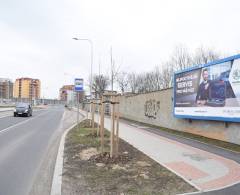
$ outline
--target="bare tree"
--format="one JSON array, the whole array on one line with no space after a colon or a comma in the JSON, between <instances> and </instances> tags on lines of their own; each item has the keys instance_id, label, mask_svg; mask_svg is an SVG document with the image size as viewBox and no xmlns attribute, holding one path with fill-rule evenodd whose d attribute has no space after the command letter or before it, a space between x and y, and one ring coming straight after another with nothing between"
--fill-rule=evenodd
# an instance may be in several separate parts
<instances>
[{"instance_id":1,"label":"bare tree","mask_svg":"<svg viewBox=\"0 0 240 195\"><path fill-rule=\"evenodd\" d=\"M137 75L133 73L129 74L128 77L129 85L133 93L145 93L154 91L162 89L171 87L171 84L173 72L174 72L172 67L171 67L167 62L161 71L160 72L159 68L155 68L153 71L139 74Z\"/></svg>"},{"instance_id":2,"label":"bare tree","mask_svg":"<svg viewBox=\"0 0 240 195\"><path fill-rule=\"evenodd\" d=\"M164 63L157 67L155 67L153 71L151 71L139 74L133 73L119 72L119 67L116 66L112 54L112 47L111 50L111 74L110 78L112 91L113 90L113 86L116 81L123 94L128 87L132 93L143 93L150 92L167 88L172 87L172 81L174 72L178 70L182 70L197 64L204 64L214 60L219 59L220 54L215 51L211 49L206 49L202 47L198 48L193 53L188 51L187 48L182 45L178 45L174 50L168 61ZM108 81L106 78L102 80Z\"/></svg>"},{"instance_id":3,"label":"bare tree","mask_svg":"<svg viewBox=\"0 0 240 195\"><path fill-rule=\"evenodd\" d=\"M160 67L155 67L153 73L154 81L156 88L155 86L155 90L160 90L162 87L162 81L163 81L160 69L158 68Z\"/></svg>"},{"instance_id":4,"label":"bare tree","mask_svg":"<svg viewBox=\"0 0 240 195\"><path fill-rule=\"evenodd\" d=\"M113 87L115 82L117 79L117 77L119 73L120 66L116 66L115 61L113 58L112 52L112 48L111 46L110 53L111 67L111 89L113 92Z\"/></svg>"},{"instance_id":5,"label":"bare tree","mask_svg":"<svg viewBox=\"0 0 240 195\"><path fill-rule=\"evenodd\" d=\"M168 65L171 65L174 70L182 70L186 68L191 66L192 64L192 60L191 56L188 51L187 48L182 45L177 45L175 49L170 60L171 63Z\"/></svg>"},{"instance_id":6,"label":"bare tree","mask_svg":"<svg viewBox=\"0 0 240 195\"><path fill-rule=\"evenodd\" d=\"M142 73L137 75L136 74L135 84L136 90L135 88L135 93L145 93L146 91L146 87L145 74L147 73Z\"/></svg>"},{"instance_id":7,"label":"bare tree","mask_svg":"<svg viewBox=\"0 0 240 195\"><path fill-rule=\"evenodd\" d=\"M152 71L147 73L146 73L142 75L142 80L143 84L142 89L143 92L149 92L156 91L158 87L157 85L159 85L156 82L156 76L154 71Z\"/></svg>"},{"instance_id":8,"label":"bare tree","mask_svg":"<svg viewBox=\"0 0 240 195\"><path fill-rule=\"evenodd\" d=\"M122 93L124 93L128 87L128 76L126 72L120 72L117 76L117 82L120 89Z\"/></svg>"},{"instance_id":9,"label":"bare tree","mask_svg":"<svg viewBox=\"0 0 240 195\"><path fill-rule=\"evenodd\" d=\"M193 64L197 65L201 64L205 64L212 61L219 59L221 55L217 52L212 49L205 49L204 47L201 47L197 48L193 57Z\"/></svg>"},{"instance_id":10,"label":"bare tree","mask_svg":"<svg viewBox=\"0 0 240 195\"><path fill-rule=\"evenodd\" d=\"M137 91L137 85L138 87L137 78L137 74L133 72L131 74L130 72L127 76L128 83L131 91L132 93L136 93Z\"/></svg>"},{"instance_id":11,"label":"bare tree","mask_svg":"<svg viewBox=\"0 0 240 195\"><path fill-rule=\"evenodd\" d=\"M174 72L174 68L171 66L171 62L166 62L166 63L162 70L161 74L162 80L161 84L163 89L167 88L172 87L172 81Z\"/></svg>"},{"instance_id":12,"label":"bare tree","mask_svg":"<svg viewBox=\"0 0 240 195\"><path fill-rule=\"evenodd\" d=\"M155 91L160 89L160 82L161 78L160 71L157 70L159 69L156 69L153 71L139 74L134 77L134 75L133 75L128 76L130 77L131 85L129 85L133 87L129 87L133 90L132 91L135 91L135 93L143 93ZM134 81L136 82L133 82ZM133 89L134 87L134 90Z\"/></svg>"},{"instance_id":13,"label":"bare tree","mask_svg":"<svg viewBox=\"0 0 240 195\"><path fill-rule=\"evenodd\" d=\"M93 77L93 81L92 88L95 93L95 98L97 98L97 96L101 97L104 92L109 85L109 80L108 76L100 74L101 75L94 75Z\"/></svg>"}]
</instances>

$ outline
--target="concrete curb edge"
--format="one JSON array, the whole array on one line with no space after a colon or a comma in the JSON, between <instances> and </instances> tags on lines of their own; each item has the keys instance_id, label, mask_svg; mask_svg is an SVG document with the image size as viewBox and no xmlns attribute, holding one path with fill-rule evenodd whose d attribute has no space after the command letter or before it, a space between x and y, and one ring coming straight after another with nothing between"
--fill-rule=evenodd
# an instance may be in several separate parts
<instances>
[{"instance_id":1,"label":"concrete curb edge","mask_svg":"<svg viewBox=\"0 0 240 195\"><path fill-rule=\"evenodd\" d=\"M51 191L50 195L61 195L62 178L63 164L64 146L65 142L65 138L68 132L78 124L76 123L75 122L72 126L65 130L61 138L60 143L58 150L58 152L55 165L53 177L52 182Z\"/></svg>"}]
</instances>

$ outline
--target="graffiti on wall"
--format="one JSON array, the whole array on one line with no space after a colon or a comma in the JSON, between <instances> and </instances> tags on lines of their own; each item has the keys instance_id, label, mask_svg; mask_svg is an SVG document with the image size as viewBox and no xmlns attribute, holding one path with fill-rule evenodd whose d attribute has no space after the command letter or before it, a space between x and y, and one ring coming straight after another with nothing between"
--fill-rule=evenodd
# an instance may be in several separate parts
<instances>
[{"instance_id":1,"label":"graffiti on wall","mask_svg":"<svg viewBox=\"0 0 240 195\"><path fill-rule=\"evenodd\" d=\"M157 101L153 99L148 100L146 101L144 106L145 114L146 117L156 119L157 114L160 109L160 101Z\"/></svg>"}]
</instances>

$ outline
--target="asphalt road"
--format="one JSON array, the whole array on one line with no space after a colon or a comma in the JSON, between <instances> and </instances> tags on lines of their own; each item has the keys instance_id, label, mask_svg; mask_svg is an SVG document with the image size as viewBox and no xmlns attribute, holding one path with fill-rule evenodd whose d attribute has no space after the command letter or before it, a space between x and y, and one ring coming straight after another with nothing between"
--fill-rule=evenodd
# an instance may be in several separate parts
<instances>
[{"instance_id":1,"label":"asphalt road","mask_svg":"<svg viewBox=\"0 0 240 195\"><path fill-rule=\"evenodd\" d=\"M26 195L30 192L44 156L46 154L49 143L53 135L59 127L63 115L64 109L63 107L52 107L47 109L35 111L32 117L19 117L7 116L0 119L0 195Z\"/></svg>"}]
</instances>

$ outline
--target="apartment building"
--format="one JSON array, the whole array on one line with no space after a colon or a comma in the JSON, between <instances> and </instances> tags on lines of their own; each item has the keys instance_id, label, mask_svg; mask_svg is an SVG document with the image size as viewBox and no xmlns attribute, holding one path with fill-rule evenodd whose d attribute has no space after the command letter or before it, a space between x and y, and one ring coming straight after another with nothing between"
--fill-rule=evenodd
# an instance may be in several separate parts
<instances>
[{"instance_id":1,"label":"apartment building","mask_svg":"<svg viewBox=\"0 0 240 195\"><path fill-rule=\"evenodd\" d=\"M14 92L13 94L14 98L18 98L35 99L39 99L40 97L41 88L41 84L39 79L25 78L17 78L14 84Z\"/></svg>"},{"instance_id":2,"label":"apartment building","mask_svg":"<svg viewBox=\"0 0 240 195\"><path fill-rule=\"evenodd\" d=\"M0 78L0 98L3 99L11 99L13 96L13 83L10 79L4 78Z\"/></svg>"},{"instance_id":3,"label":"apartment building","mask_svg":"<svg viewBox=\"0 0 240 195\"><path fill-rule=\"evenodd\" d=\"M62 85L62 89L61 87L59 91L59 96L60 100L65 101L66 101L70 98L67 96L72 96L72 92L74 91L74 85L64 85L63 87Z\"/></svg>"}]
</instances>

